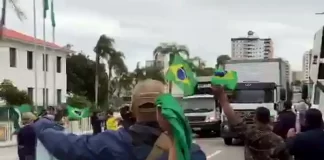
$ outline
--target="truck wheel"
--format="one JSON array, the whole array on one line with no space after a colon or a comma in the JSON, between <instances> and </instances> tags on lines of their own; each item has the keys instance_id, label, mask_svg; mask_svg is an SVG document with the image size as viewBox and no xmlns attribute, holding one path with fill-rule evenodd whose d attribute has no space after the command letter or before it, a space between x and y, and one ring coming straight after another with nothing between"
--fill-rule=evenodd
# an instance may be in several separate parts
<instances>
[{"instance_id":1,"label":"truck wheel","mask_svg":"<svg viewBox=\"0 0 324 160\"><path fill-rule=\"evenodd\" d=\"M232 145L233 141L232 142L232 138L225 138L223 139L225 144L228 145Z\"/></svg>"}]
</instances>

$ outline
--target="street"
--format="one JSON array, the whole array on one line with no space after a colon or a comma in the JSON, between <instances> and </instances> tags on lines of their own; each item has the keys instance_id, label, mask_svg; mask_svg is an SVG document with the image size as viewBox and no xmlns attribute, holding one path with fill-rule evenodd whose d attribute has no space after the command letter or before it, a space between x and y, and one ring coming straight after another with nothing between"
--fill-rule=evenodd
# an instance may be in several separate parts
<instances>
[{"instance_id":1,"label":"street","mask_svg":"<svg viewBox=\"0 0 324 160\"><path fill-rule=\"evenodd\" d=\"M221 138L196 138L195 140L205 152L208 160L244 160L243 147L239 146L225 146ZM0 148L0 159L3 160L17 160L17 152L16 147L8 147L6 148Z\"/></svg>"}]
</instances>

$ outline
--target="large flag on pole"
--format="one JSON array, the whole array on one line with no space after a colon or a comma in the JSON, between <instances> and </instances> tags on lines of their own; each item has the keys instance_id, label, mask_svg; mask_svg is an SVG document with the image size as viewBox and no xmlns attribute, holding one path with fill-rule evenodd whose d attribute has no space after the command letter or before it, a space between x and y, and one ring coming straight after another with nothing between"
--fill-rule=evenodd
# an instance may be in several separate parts
<instances>
[{"instance_id":1,"label":"large flag on pole","mask_svg":"<svg viewBox=\"0 0 324 160\"><path fill-rule=\"evenodd\" d=\"M51 0L51 19L52 27L55 28L56 26L55 16L54 7L54 0Z\"/></svg>"}]
</instances>

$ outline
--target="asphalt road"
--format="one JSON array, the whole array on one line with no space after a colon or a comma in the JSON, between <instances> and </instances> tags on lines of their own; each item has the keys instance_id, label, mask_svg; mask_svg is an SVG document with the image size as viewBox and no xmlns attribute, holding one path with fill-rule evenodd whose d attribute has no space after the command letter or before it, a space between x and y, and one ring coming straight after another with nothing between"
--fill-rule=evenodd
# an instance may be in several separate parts
<instances>
[{"instance_id":1,"label":"asphalt road","mask_svg":"<svg viewBox=\"0 0 324 160\"><path fill-rule=\"evenodd\" d=\"M207 156L207 160L244 160L243 150L243 146L225 146L221 138L196 138L195 141L203 149ZM17 155L17 151L16 147L9 147L5 148L0 148L0 159L3 160L18 160Z\"/></svg>"}]
</instances>

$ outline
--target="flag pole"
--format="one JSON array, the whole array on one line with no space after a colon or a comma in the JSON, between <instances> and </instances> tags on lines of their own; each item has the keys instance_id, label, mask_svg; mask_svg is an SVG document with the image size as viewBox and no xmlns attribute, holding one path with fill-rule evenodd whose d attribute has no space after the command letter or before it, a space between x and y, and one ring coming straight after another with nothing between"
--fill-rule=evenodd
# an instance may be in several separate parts
<instances>
[{"instance_id":1,"label":"flag pole","mask_svg":"<svg viewBox=\"0 0 324 160\"><path fill-rule=\"evenodd\" d=\"M44 101L44 108L47 109L47 95L48 97L47 92L47 64L48 56L46 54L46 22L45 24L46 17L45 2L47 0L43 0L43 8L44 10L43 15L44 13L43 22L43 45L44 49L43 47L44 53L43 59L44 77L44 94L43 92L44 99L43 97Z\"/></svg>"},{"instance_id":2,"label":"flag pole","mask_svg":"<svg viewBox=\"0 0 324 160\"><path fill-rule=\"evenodd\" d=\"M52 0L51 3L51 14L52 30L52 41L55 45L56 36L55 38L55 25L54 20L55 22L54 17L55 19L54 14L54 0ZM54 70L53 68L54 74L54 86L53 84L54 91L53 89L54 95L53 93L54 97L53 95L54 99L54 103L53 104L59 105L57 104L57 100L56 91L57 93L56 84L56 73L57 65L56 67L57 63L55 58L54 60L55 61L54 64ZM55 53L55 50L54 51Z\"/></svg>"},{"instance_id":3,"label":"flag pole","mask_svg":"<svg viewBox=\"0 0 324 160\"><path fill-rule=\"evenodd\" d=\"M34 32L34 54L33 52L34 56L34 71L35 75L34 73L35 83L35 102L34 106L35 106L34 110L36 110L38 105L38 81L37 64L37 52L36 54L37 48L37 41L36 43L37 36L36 15L36 0L33 0L33 16L34 20L33 18Z\"/></svg>"}]
</instances>

